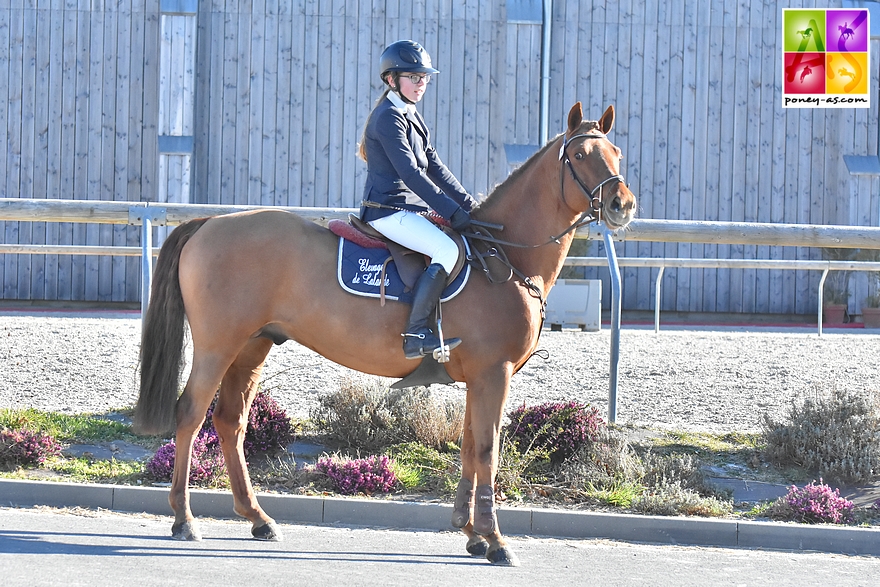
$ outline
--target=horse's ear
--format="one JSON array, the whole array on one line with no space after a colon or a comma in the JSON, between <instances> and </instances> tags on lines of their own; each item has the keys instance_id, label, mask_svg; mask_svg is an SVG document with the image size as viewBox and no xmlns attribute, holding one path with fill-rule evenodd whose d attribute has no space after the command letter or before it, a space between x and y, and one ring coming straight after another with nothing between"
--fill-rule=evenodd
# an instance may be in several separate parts
<instances>
[{"instance_id":1,"label":"horse's ear","mask_svg":"<svg viewBox=\"0 0 880 587\"><path fill-rule=\"evenodd\" d=\"M583 113L581 101L579 101L574 104L569 113L568 118L568 130L572 132L579 128L583 120Z\"/></svg>"},{"instance_id":2,"label":"horse's ear","mask_svg":"<svg viewBox=\"0 0 880 587\"><path fill-rule=\"evenodd\" d=\"M603 114L599 121L599 125L600 129L603 134L608 134L613 127L614 117L614 109L612 105L609 105L605 112Z\"/></svg>"}]
</instances>

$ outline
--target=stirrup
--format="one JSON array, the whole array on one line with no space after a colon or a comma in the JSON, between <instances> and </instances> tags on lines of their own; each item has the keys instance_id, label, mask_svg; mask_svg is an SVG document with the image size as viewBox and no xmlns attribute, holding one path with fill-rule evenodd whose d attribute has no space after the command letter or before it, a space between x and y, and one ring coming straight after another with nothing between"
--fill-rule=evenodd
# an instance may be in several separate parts
<instances>
[{"instance_id":1,"label":"stirrup","mask_svg":"<svg viewBox=\"0 0 880 587\"><path fill-rule=\"evenodd\" d=\"M439 363L444 363L449 362L450 358L449 354L451 350L461 344L461 340L457 338L449 340L447 345L445 343L442 330L442 318L438 317L437 324L437 331L440 344L433 352L433 358Z\"/></svg>"},{"instance_id":2,"label":"stirrup","mask_svg":"<svg viewBox=\"0 0 880 587\"><path fill-rule=\"evenodd\" d=\"M461 340L456 338L444 341L435 338L433 334L415 333L405 333L401 335L405 338L412 338L419 339L420 343L418 348L417 355L407 356L408 359L420 359L430 355L441 364L449 361L449 352L461 344ZM434 340L426 340L429 337ZM403 345L406 346L406 340Z\"/></svg>"}]
</instances>

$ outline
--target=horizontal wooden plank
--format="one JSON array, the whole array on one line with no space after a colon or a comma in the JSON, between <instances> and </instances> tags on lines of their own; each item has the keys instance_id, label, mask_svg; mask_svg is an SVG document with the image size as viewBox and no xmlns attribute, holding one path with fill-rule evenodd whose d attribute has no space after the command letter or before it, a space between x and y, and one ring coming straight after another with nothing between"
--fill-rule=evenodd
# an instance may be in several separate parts
<instances>
[{"instance_id":1,"label":"horizontal wooden plank","mask_svg":"<svg viewBox=\"0 0 880 587\"><path fill-rule=\"evenodd\" d=\"M634 220L625 231L618 231L614 236L615 240L693 243L766 245L810 247L857 248L880 249L880 227L864 227L821 225L659 220ZM150 205L145 203L51 200L0 199L0 221L89 222L104 224L129 224L132 216L158 210L165 214L164 224L175 225L192 219L258 209L278 209L296 213L310 220L321 221L346 217L357 210L353 208L312 207L270 207L234 205L184 204L164 203L160 205ZM577 237L600 240L604 234L594 226L578 229Z\"/></svg>"}]
</instances>

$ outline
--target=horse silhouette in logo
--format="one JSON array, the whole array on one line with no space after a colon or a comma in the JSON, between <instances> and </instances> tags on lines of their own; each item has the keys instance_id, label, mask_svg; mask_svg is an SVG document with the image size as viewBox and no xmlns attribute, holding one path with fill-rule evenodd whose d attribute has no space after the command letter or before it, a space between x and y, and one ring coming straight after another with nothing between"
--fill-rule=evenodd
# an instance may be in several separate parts
<instances>
[{"instance_id":1,"label":"horse silhouette in logo","mask_svg":"<svg viewBox=\"0 0 880 587\"><path fill-rule=\"evenodd\" d=\"M804 80L807 76L812 74L812 69L808 66L810 65L805 65L802 71L802 73L800 77L800 83L804 83Z\"/></svg>"},{"instance_id":2,"label":"horse silhouette in logo","mask_svg":"<svg viewBox=\"0 0 880 587\"><path fill-rule=\"evenodd\" d=\"M848 26L849 23L845 21L844 25L839 25L838 28L841 33L840 38L845 41L853 37L855 33L853 29Z\"/></svg>"},{"instance_id":3,"label":"horse silhouette in logo","mask_svg":"<svg viewBox=\"0 0 880 587\"><path fill-rule=\"evenodd\" d=\"M807 29L795 31L797 32L796 33L801 35L802 39L806 39L810 37L812 32L812 28L805 28Z\"/></svg>"},{"instance_id":4,"label":"horse silhouette in logo","mask_svg":"<svg viewBox=\"0 0 880 587\"><path fill-rule=\"evenodd\" d=\"M848 70L845 68L841 68L838 70L838 74L842 77L848 77L852 80L856 79L855 78L855 72Z\"/></svg>"}]
</instances>

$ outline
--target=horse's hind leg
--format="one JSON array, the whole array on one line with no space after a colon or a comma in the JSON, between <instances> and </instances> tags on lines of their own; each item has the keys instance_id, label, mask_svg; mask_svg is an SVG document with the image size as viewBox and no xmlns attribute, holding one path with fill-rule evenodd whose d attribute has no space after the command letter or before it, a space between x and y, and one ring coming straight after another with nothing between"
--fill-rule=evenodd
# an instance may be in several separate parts
<instances>
[{"instance_id":1,"label":"horse's hind leg","mask_svg":"<svg viewBox=\"0 0 880 587\"><path fill-rule=\"evenodd\" d=\"M248 421L248 414L257 390L257 385L264 361L272 345L269 339L257 338L249 341L227 371L221 383L218 401L213 416L213 421L220 439L234 500L234 512L252 522L252 533L255 538L266 540L281 540L282 536L272 519L263 512L258 503L252 487L245 458L243 445Z\"/></svg>"},{"instance_id":2,"label":"horse's hind leg","mask_svg":"<svg viewBox=\"0 0 880 587\"><path fill-rule=\"evenodd\" d=\"M169 500L171 507L175 514L175 521L172 528L172 537L179 540L201 540L200 535L191 512L188 487L193 443L222 378L231 360L215 354L206 354L194 353L192 370L184 390L177 402L176 416L177 420L175 461Z\"/></svg>"}]
</instances>

